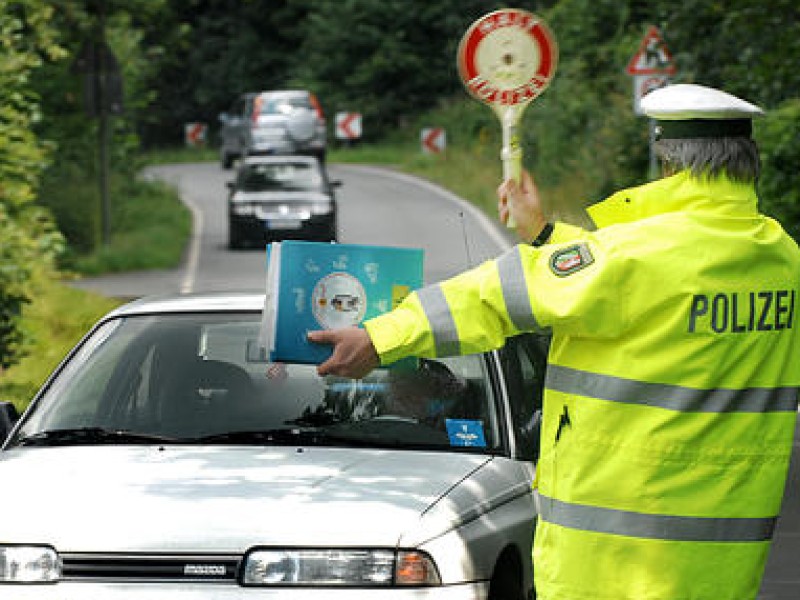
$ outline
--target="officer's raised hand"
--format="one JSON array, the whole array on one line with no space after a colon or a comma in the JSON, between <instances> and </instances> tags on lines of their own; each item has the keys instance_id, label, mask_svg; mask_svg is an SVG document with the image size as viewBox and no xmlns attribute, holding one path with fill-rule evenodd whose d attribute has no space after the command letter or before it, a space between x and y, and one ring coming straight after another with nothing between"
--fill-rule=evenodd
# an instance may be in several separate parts
<instances>
[{"instance_id":1,"label":"officer's raised hand","mask_svg":"<svg viewBox=\"0 0 800 600\"><path fill-rule=\"evenodd\" d=\"M356 379L362 379L380 364L378 355L367 332L363 329L355 327L337 329L312 331L308 333L308 340L314 343L332 345L333 352L330 358L318 366L317 371L320 376L335 375Z\"/></svg>"},{"instance_id":2,"label":"officer's raised hand","mask_svg":"<svg viewBox=\"0 0 800 600\"><path fill-rule=\"evenodd\" d=\"M517 234L523 241L530 242L536 238L546 225L546 220L537 188L531 175L523 169L519 184L511 178L505 181L497 188L499 218L503 224L508 222L509 216L513 216Z\"/></svg>"}]
</instances>

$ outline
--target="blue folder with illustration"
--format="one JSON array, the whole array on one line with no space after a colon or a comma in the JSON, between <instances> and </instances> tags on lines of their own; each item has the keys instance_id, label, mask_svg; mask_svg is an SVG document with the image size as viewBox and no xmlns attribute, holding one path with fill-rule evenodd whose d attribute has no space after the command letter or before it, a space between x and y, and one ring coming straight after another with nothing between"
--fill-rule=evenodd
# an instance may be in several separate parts
<instances>
[{"instance_id":1,"label":"blue folder with illustration","mask_svg":"<svg viewBox=\"0 0 800 600\"><path fill-rule=\"evenodd\" d=\"M268 244L266 296L261 329L260 343L270 361L319 364L330 356L331 348L307 342L307 331L351 326L395 308L411 291L421 288L423 281L423 250L418 248L297 241L288 240Z\"/></svg>"}]
</instances>

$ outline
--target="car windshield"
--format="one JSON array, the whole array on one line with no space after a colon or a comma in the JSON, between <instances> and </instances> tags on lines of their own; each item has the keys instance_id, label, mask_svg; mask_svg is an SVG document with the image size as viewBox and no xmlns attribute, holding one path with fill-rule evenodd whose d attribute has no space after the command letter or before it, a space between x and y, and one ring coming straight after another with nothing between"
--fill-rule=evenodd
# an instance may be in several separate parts
<instances>
[{"instance_id":1,"label":"car windshield","mask_svg":"<svg viewBox=\"0 0 800 600\"><path fill-rule=\"evenodd\" d=\"M321 191L323 180L319 169L310 162L275 162L273 163L257 163L243 165L238 174L238 186L241 190L251 192L284 190L297 191Z\"/></svg>"},{"instance_id":2,"label":"car windshield","mask_svg":"<svg viewBox=\"0 0 800 600\"><path fill-rule=\"evenodd\" d=\"M318 376L314 365L268 363L259 342L260 313L216 314L137 316L112 320L99 327L71 358L35 404L11 443L21 445L172 443L284 445L326 445L493 453L502 450L496 408L484 357L476 355L435 360L408 359L390 368L378 368L362 381Z\"/></svg>"}]
</instances>

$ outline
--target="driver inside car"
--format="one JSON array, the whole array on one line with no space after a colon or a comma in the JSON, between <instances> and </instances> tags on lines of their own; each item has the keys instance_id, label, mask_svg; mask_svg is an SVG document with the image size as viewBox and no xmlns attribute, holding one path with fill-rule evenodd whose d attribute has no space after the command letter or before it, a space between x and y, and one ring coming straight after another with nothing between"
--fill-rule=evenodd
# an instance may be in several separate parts
<instances>
[{"instance_id":1,"label":"driver inside car","mask_svg":"<svg viewBox=\"0 0 800 600\"><path fill-rule=\"evenodd\" d=\"M391 369L389 380L390 390L381 416L392 416L444 430L446 418L454 417L467 389L466 383L455 375L442 363L432 360L420 359L417 370Z\"/></svg>"}]
</instances>

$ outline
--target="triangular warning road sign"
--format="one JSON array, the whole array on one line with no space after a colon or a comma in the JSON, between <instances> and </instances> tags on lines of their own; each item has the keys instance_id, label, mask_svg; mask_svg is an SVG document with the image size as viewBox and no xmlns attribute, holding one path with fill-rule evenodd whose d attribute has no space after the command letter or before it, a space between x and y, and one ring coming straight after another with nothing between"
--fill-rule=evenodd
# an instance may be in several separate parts
<instances>
[{"instance_id":1,"label":"triangular warning road sign","mask_svg":"<svg viewBox=\"0 0 800 600\"><path fill-rule=\"evenodd\" d=\"M626 69L627 73L633 75L649 75L662 74L673 75L676 71L676 66L656 26L651 26L644 37L638 51L630 61Z\"/></svg>"}]
</instances>

